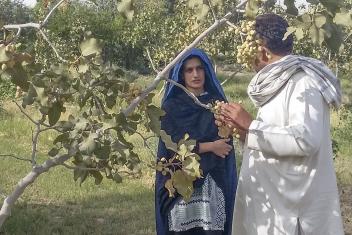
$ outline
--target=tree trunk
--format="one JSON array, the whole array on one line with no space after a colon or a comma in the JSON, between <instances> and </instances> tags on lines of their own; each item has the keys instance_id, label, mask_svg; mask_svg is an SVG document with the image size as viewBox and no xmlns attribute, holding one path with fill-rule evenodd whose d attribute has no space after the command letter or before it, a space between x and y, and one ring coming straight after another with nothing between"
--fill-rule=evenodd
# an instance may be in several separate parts
<instances>
[{"instance_id":1,"label":"tree trunk","mask_svg":"<svg viewBox=\"0 0 352 235\"><path fill-rule=\"evenodd\" d=\"M6 197L0 211L0 228L1 228L6 219L11 215L11 210L14 204L17 200L23 193L26 188L35 181L37 177L43 173L48 171L51 168L58 165L63 163L71 157L67 155L63 155L61 156L57 156L51 159L46 160L42 165L38 165L32 168L31 172L28 173L25 177L20 180L12 193Z\"/></svg>"}]
</instances>

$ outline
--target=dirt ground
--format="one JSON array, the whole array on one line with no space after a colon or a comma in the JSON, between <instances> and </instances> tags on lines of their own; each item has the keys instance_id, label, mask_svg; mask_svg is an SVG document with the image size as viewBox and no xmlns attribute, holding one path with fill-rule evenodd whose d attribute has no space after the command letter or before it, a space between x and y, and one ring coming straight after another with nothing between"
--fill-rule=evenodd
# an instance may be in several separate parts
<instances>
[{"instance_id":1,"label":"dirt ground","mask_svg":"<svg viewBox=\"0 0 352 235\"><path fill-rule=\"evenodd\" d=\"M341 211L344 222L344 225L345 235L352 235L352 185L346 185L340 187L340 193L341 207Z\"/></svg>"}]
</instances>

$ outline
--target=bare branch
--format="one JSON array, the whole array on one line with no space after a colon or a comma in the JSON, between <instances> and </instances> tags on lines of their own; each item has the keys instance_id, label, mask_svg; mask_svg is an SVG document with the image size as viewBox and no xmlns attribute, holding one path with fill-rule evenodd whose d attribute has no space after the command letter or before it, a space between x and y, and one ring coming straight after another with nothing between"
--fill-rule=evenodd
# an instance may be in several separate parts
<instances>
[{"instance_id":1,"label":"bare branch","mask_svg":"<svg viewBox=\"0 0 352 235\"><path fill-rule=\"evenodd\" d=\"M210 9L211 10L214 21L217 21L217 18L214 10L212 5L211 0L208 0L208 4Z\"/></svg>"},{"instance_id":2,"label":"bare branch","mask_svg":"<svg viewBox=\"0 0 352 235\"><path fill-rule=\"evenodd\" d=\"M40 124L39 123L39 122L36 121L26 113L22 107L15 101L13 101L20 110L30 121L36 125Z\"/></svg>"},{"instance_id":3,"label":"bare branch","mask_svg":"<svg viewBox=\"0 0 352 235\"><path fill-rule=\"evenodd\" d=\"M97 171L101 171L105 168L91 168L76 166L69 165L65 163L61 163L63 164L59 164L69 169L75 170L76 169L90 171L90 170Z\"/></svg>"},{"instance_id":4,"label":"bare branch","mask_svg":"<svg viewBox=\"0 0 352 235\"><path fill-rule=\"evenodd\" d=\"M39 123L36 125L36 129L33 137L32 138L32 148L31 159L32 159L31 161L33 166L37 165L36 164L36 157L37 149L38 139L41 131L40 128L40 123Z\"/></svg>"},{"instance_id":5,"label":"bare branch","mask_svg":"<svg viewBox=\"0 0 352 235\"><path fill-rule=\"evenodd\" d=\"M49 45L53 50L58 58L60 60L65 63L69 62L68 61L64 59L60 56L58 52L54 46L50 41L43 31L40 28L39 31L40 33L44 39Z\"/></svg>"},{"instance_id":6,"label":"bare branch","mask_svg":"<svg viewBox=\"0 0 352 235\"><path fill-rule=\"evenodd\" d=\"M146 48L147 55L152 67L154 71L158 74L159 72L156 68L150 55L150 53L149 48Z\"/></svg>"},{"instance_id":7,"label":"bare branch","mask_svg":"<svg viewBox=\"0 0 352 235\"><path fill-rule=\"evenodd\" d=\"M27 161L31 163L33 162L29 159L25 159L25 158L18 157L12 154L0 154L0 157L9 157L14 158L18 160L25 161Z\"/></svg>"},{"instance_id":8,"label":"bare branch","mask_svg":"<svg viewBox=\"0 0 352 235\"><path fill-rule=\"evenodd\" d=\"M11 210L13 206L15 203L23 193L25 189L35 181L38 176L47 171L51 168L63 163L64 162L70 158L72 156L66 155L59 155L55 157L47 160L41 165L38 165L32 168L32 170L23 178L19 181L16 187L12 193L6 197L2 205L0 212L0 226L1 228L3 224L7 217L11 215Z\"/></svg>"},{"instance_id":9,"label":"bare branch","mask_svg":"<svg viewBox=\"0 0 352 235\"><path fill-rule=\"evenodd\" d=\"M144 137L140 132L136 131L135 130L135 134L139 135L142 139L145 147L147 147L150 151L153 157L156 159L156 155L155 155L153 150L148 143L147 140L152 137L156 137L154 136Z\"/></svg>"},{"instance_id":10,"label":"bare branch","mask_svg":"<svg viewBox=\"0 0 352 235\"><path fill-rule=\"evenodd\" d=\"M173 66L180 61L183 56L189 51L197 45L208 35L224 24L232 15L232 13L228 13L221 19L216 21L206 30L199 35L190 45L183 49L183 51L174 58L157 76L154 80L152 84L143 91L140 96L136 97L130 104L127 108L123 110L124 115L127 116L135 109L142 100L144 100L147 95L156 88L160 81L167 77L168 73Z\"/></svg>"},{"instance_id":11,"label":"bare branch","mask_svg":"<svg viewBox=\"0 0 352 235\"><path fill-rule=\"evenodd\" d=\"M231 21L226 21L226 25L227 24L232 28L236 28L236 25L230 22Z\"/></svg>"},{"instance_id":12,"label":"bare branch","mask_svg":"<svg viewBox=\"0 0 352 235\"><path fill-rule=\"evenodd\" d=\"M67 0L62 0L60 1L53 7L44 20L41 24L41 27L45 26L47 24L48 20L52 14L56 9L58 7L65 1Z\"/></svg>"},{"instance_id":13,"label":"bare branch","mask_svg":"<svg viewBox=\"0 0 352 235\"><path fill-rule=\"evenodd\" d=\"M196 104L206 109L210 109L211 107L211 105L208 105L201 103L197 97L185 87L182 85L170 79L165 79L166 81L171 83L176 86L180 88L186 93L194 100Z\"/></svg>"},{"instance_id":14,"label":"bare branch","mask_svg":"<svg viewBox=\"0 0 352 235\"><path fill-rule=\"evenodd\" d=\"M215 21L209 28L204 31L189 45L180 53L160 72L158 74L151 85L150 85L137 97L133 100L127 108L123 110L124 115L127 116L137 107L142 100L144 100L147 95L154 90L155 90L160 81L167 77L168 73L173 66L180 61L183 56L189 51L196 46L208 35L213 32L224 24L233 14L232 12L229 12L219 20ZM247 3L247 0L245 0L236 6L236 10L237 10L242 7Z\"/></svg>"},{"instance_id":15,"label":"bare branch","mask_svg":"<svg viewBox=\"0 0 352 235\"><path fill-rule=\"evenodd\" d=\"M238 73L242 70L242 67L237 68L227 79L226 79L221 83L221 87L222 86L231 79Z\"/></svg>"},{"instance_id":16,"label":"bare branch","mask_svg":"<svg viewBox=\"0 0 352 235\"><path fill-rule=\"evenodd\" d=\"M21 28L31 28L40 29L41 25L37 23L29 22L31 23L19 24L13 24L5 25L2 27L8 30L9 29L15 29L19 30Z\"/></svg>"}]
</instances>

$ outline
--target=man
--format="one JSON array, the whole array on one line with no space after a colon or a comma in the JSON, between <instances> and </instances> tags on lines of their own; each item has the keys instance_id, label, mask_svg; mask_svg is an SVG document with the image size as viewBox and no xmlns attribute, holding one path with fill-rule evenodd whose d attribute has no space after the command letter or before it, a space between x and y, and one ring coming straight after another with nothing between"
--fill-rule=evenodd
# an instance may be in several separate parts
<instances>
[{"instance_id":1,"label":"man","mask_svg":"<svg viewBox=\"0 0 352 235\"><path fill-rule=\"evenodd\" d=\"M197 105L183 90L169 82L166 88L162 103L162 108L166 114L161 119L161 127L172 139L176 144L186 133L197 142L195 150L200 156L200 165L203 177L194 181L194 192L188 202L184 201L182 197L178 194L171 198L165 187L165 182L169 179L169 175L164 175L160 172L156 172L155 195L156 219L156 229L158 235L230 235L232 228L232 219L234 199L237 180L233 147L228 139L221 139L218 135L218 131L213 114L206 109ZM211 103L217 100L225 101L226 98L209 59L205 52L199 49L191 49L171 71L169 78L174 81L183 85L203 103ZM165 144L160 139L157 154L158 159L164 158L169 159L173 157L174 153L166 148Z\"/></svg>"},{"instance_id":2,"label":"man","mask_svg":"<svg viewBox=\"0 0 352 235\"><path fill-rule=\"evenodd\" d=\"M341 101L341 94L339 81L329 69L319 61L314 59L300 56L291 55L293 42L292 36L282 40L289 24L282 18L274 14L267 14L256 17L255 30L257 35L263 42L263 47L253 62L253 66L257 73L251 81L248 87L248 95L259 109L255 121L250 115L240 104L226 104L222 106L220 119L240 130L241 136L245 143L242 165L237 188L233 225L233 234L246 235L292 235L296 234L313 235L337 235L344 234L342 224L337 186L333 163L330 133L330 106L339 106Z\"/></svg>"}]
</instances>

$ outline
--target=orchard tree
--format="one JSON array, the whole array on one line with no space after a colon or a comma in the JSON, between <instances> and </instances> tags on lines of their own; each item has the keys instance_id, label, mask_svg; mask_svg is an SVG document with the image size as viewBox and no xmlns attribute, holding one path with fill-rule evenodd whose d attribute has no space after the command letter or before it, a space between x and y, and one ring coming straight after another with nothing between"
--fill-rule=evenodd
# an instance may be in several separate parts
<instances>
[{"instance_id":1,"label":"orchard tree","mask_svg":"<svg viewBox=\"0 0 352 235\"><path fill-rule=\"evenodd\" d=\"M78 29L77 34L69 44L53 43L68 40L70 29L63 30L63 34L58 33L64 25L51 25L55 30L55 35L46 29L50 24L50 19L59 11L69 11L73 3L66 0L62 0L57 3L45 0L38 11L38 23L10 24L3 25L3 30L13 31L14 37L6 37L1 41L0 50L1 78L9 80L26 92L21 101L15 101L17 106L33 125L32 150L27 157L6 153L0 155L31 162L32 169L5 199L0 210L0 228L9 215L14 204L28 186L39 176L53 167L61 165L73 170L73 179L82 183L89 177L94 177L97 185L105 178L121 182L125 173L137 174L140 170L141 161L127 137L137 132L138 125L143 125L164 141L167 148L176 153L169 161L163 158L146 164L171 178L165 186L172 197L176 191L186 199L190 197L193 191L193 181L201 176L199 165L199 156L192 152L195 142L186 135L177 143L173 143L170 136L161 129L159 119L165 112L152 104L153 92L161 81L173 82L166 78L170 70L182 57L187 51L201 43L213 55L220 53L230 56L236 54L235 61L246 64L255 51L260 49L260 42L255 39L252 21L256 15L273 9L272 1L262 2L251 0L232 6L232 1L208 0L140 1L144 4L138 5L138 1L124 0L117 3L116 8L129 24L128 30L122 33L126 40L130 31L132 44L145 50L156 71L161 68L153 82L145 89L131 82L135 79L130 73L108 61L104 61L102 53L105 41L95 35L99 30L89 31L89 22L77 22ZM341 53L344 35L350 33L351 12L345 2L332 0L309 1L316 10L299 15L293 1L285 0L286 12L282 14L294 21L293 26L287 29L287 34L294 33L298 40L303 40L302 35L309 35L313 43L325 47L333 53ZM21 31L25 28L35 29L41 41L37 42L35 55L22 51L16 47L16 40L21 37ZM56 132L51 150L47 153L48 159L41 164L37 160L39 135L48 130ZM68 103L81 107L79 112L69 114L67 119L61 118L61 114L70 111L65 109ZM215 105L200 103L194 95L182 87L198 104L212 112L217 112ZM25 110L29 106L33 106L41 118L36 119ZM39 50L45 47L55 56L55 60L47 59L45 54ZM91 3L99 9L103 6L96 0ZM58 44L68 48L57 49ZM215 44L219 41L230 46ZM234 50L229 52L228 47Z\"/></svg>"}]
</instances>

